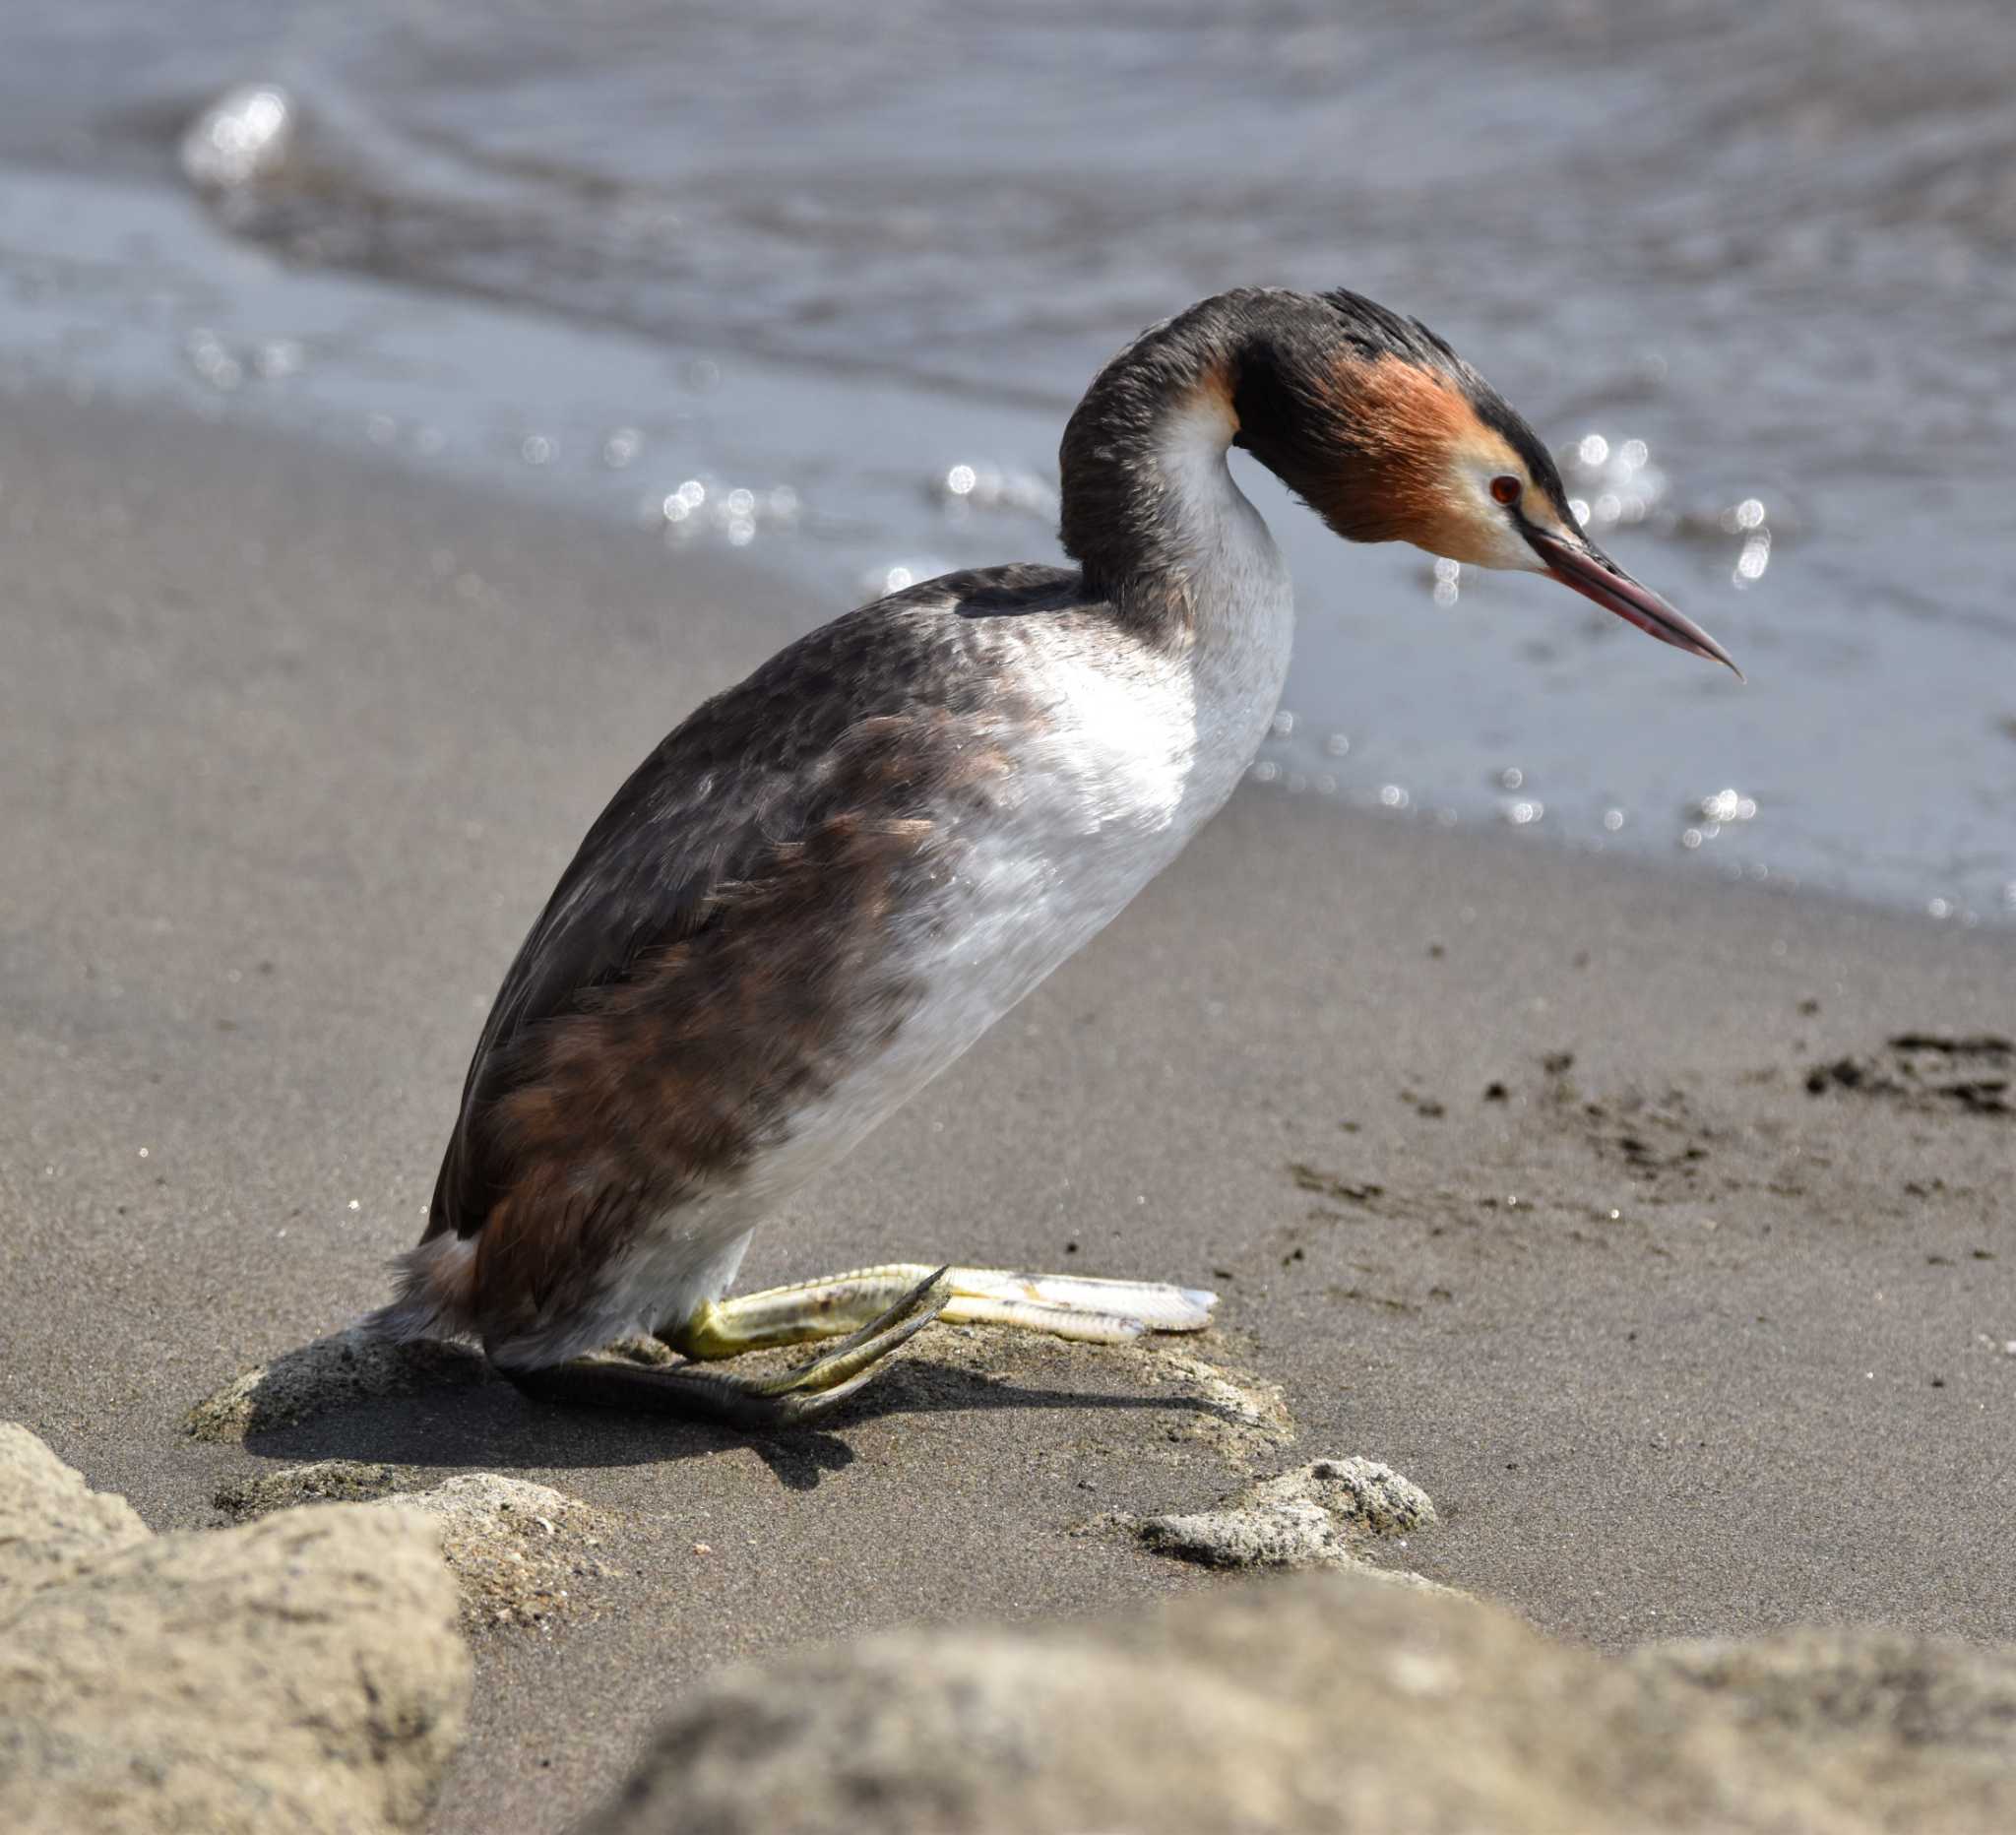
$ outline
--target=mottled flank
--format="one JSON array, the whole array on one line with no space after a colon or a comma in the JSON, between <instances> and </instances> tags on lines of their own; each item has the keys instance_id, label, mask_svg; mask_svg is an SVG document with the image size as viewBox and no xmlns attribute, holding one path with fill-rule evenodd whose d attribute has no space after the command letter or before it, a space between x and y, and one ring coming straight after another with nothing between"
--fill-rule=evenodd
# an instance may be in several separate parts
<instances>
[{"instance_id":1,"label":"mottled flank","mask_svg":"<svg viewBox=\"0 0 2016 1835\"><path fill-rule=\"evenodd\" d=\"M1501 1835L1629 1830L1638 1835L1967 1835L2016 1827L2016 1656L1957 1644L1843 1630L1619 1661L1546 1639L1504 1611L1451 1593L1327 1573L1221 1587L1104 1622L887 1632L777 1666L721 1672L683 1698L631 1780L584 1835L760 1835L786 1828L802 1835L1020 1835L1029 1830L1101 1830L1116 1835L1287 1835L1485 1830Z\"/></svg>"},{"instance_id":2,"label":"mottled flank","mask_svg":"<svg viewBox=\"0 0 2016 1835\"><path fill-rule=\"evenodd\" d=\"M473 1332L495 1346L558 1330L588 1307L606 1270L646 1225L704 1193L731 1189L790 1135L792 1117L896 1036L918 1000L906 946L937 920L936 895L957 873L967 825L989 814L1008 767L1000 741L1006 724L1035 717L1007 693L1031 619L1087 618L1087 607L1060 610L1058 570L1031 568L950 579L869 605L790 646L740 685L699 708L635 773L590 832L507 976L475 1054L423 1240L475 1238L473 1258L413 1257L400 1322Z\"/></svg>"},{"instance_id":3,"label":"mottled flank","mask_svg":"<svg viewBox=\"0 0 2016 1835\"><path fill-rule=\"evenodd\" d=\"M1209 1511L1156 1515L1124 1523L1153 1551L1212 1566L1291 1568L1356 1565L1370 1558L1375 1542L1400 1540L1437 1523L1436 1511L1425 1493L1387 1466L1361 1458L1327 1458L1252 1486Z\"/></svg>"}]
</instances>

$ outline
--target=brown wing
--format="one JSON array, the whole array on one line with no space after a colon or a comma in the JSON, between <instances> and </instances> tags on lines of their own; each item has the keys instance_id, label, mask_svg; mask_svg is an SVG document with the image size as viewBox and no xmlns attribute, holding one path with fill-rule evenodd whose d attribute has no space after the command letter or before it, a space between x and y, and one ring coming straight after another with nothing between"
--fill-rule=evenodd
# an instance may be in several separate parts
<instances>
[{"instance_id":1,"label":"brown wing","mask_svg":"<svg viewBox=\"0 0 2016 1835\"><path fill-rule=\"evenodd\" d=\"M950 578L850 614L795 644L691 717L632 776L592 828L507 974L477 1046L437 1183L426 1236L484 1233L483 1261L525 1261L531 1287L579 1258L555 1238L601 1236L627 1229L645 1201L661 1209L691 1184L748 1161L790 1109L900 1026L912 996L892 935L947 867L960 826L1007 764L988 736L1001 727L999 650L1012 639L988 612L1064 610L1073 576L1035 567Z\"/></svg>"}]
</instances>

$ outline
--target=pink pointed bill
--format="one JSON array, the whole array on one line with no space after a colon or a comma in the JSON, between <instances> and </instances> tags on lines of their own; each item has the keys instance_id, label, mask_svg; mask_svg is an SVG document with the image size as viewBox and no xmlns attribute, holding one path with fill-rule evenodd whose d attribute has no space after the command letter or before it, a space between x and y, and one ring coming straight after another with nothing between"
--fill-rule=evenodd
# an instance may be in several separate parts
<instances>
[{"instance_id":1,"label":"pink pointed bill","mask_svg":"<svg viewBox=\"0 0 2016 1835\"><path fill-rule=\"evenodd\" d=\"M1729 667L1741 682L1743 673L1721 644L1654 592L1637 582L1590 543L1572 541L1528 525L1522 532L1556 579L1659 640Z\"/></svg>"}]
</instances>

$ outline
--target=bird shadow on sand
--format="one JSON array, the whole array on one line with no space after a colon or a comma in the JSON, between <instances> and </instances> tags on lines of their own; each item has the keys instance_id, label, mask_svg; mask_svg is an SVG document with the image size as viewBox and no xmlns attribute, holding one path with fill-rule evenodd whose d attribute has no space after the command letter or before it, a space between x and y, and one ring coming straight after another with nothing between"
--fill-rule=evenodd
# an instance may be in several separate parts
<instances>
[{"instance_id":1,"label":"bird shadow on sand","mask_svg":"<svg viewBox=\"0 0 2016 1835\"><path fill-rule=\"evenodd\" d=\"M524 1397L472 1351L451 1345L385 1346L351 1331L303 1346L235 1380L189 1412L187 1426L199 1438L237 1443L259 1458L288 1462L346 1460L426 1469L476 1469L501 1472L655 1465L747 1448L789 1489L808 1490L854 1463L846 1430L885 1419L1017 1410L1125 1412L1200 1416L1237 1424L1236 1412L1204 1397L1162 1389L1144 1394L1028 1384L967 1362L939 1360L921 1347L898 1360L819 1425L772 1432L750 1431L677 1415L556 1406Z\"/></svg>"}]
</instances>

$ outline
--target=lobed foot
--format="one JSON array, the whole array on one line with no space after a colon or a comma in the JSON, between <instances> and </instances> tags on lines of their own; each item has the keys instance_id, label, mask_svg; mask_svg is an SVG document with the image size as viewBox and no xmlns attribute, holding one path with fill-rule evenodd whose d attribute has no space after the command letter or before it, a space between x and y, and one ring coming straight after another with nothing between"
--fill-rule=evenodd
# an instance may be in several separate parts
<instances>
[{"instance_id":1,"label":"lobed foot","mask_svg":"<svg viewBox=\"0 0 2016 1835\"><path fill-rule=\"evenodd\" d=\"M542 1369L504 1369L503 1373L525 1394L543 1401L699 1416L749 1428L777 1428L803 1425L831 1412L862 1386L894 1352L944 1310L952 1292L946 1269L932 1270L857 1330L795 1368L771 1377L754 1377L693 1366L654 1367L598 1360L580 1360Z\"/></svg>"},{"instance_id":2,"label":"lobed foot","mask_svg":"<svg viewBox=\"0 0 2016 1835\"><path fill-rule=\"evenodd\" d=\"M748 1350L809 1341L849 1331L923 1280L943 1277L951 1296L938 1315L948 1322L982 1322L1040 1330L1086 1343L1125 1343L1148 1331L1196 1331L1208 1326L1217 1295L1161 1283L1075 1276L1033 1275L1005 1270L957 1267L933 1271L927 1264L888 1264L713 1302L661 1334L664 1342L691 1360L730 1358Z\"/></svg>"}]
</instances>

